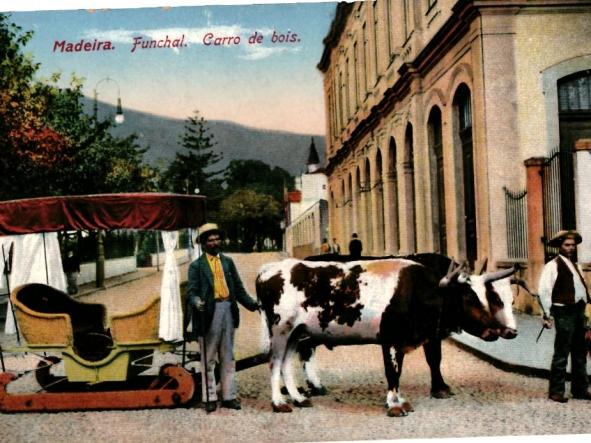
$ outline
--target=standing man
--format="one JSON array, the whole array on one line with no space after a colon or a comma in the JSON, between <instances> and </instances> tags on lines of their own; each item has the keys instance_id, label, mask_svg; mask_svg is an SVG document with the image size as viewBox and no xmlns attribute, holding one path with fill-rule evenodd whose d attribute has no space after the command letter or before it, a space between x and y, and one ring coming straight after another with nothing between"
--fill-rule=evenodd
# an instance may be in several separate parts
<instances>
[{"instance_id":1,"label":"standing man","mask_svg":"<svg viewBox=\"0 0 591 443\"><path fill-rule=\"evenodd\" d=\"M187 295L189 305L197 309L198 315L193 315L193 331L198 331L200 338L203 396L207 413L215 411L217 407L216 383L214 369L217 359L220 365L222 401L220 406L232 409L242 409L237 397L235 378L235 363L233 351L235 329L239 326L239 310L237 301L253 312L259 308L258 303L247 294L234 263L232 259L220 253L221 243L221 232L216 224L208 223L199 228L199 241L205 253L189 265Z\"/></svg>"},{"instance_id":2,"label":"standing man","mask_svg":"<svg viewBox=\"0 0 591 443\"><path fill-rule=\"evenodd\" d=\"M586 303L590 302L588 293L581 270L575 261L576 253L576 245L582 242L581 234L573 230L562 230L548 242L548 246L559 247L559 255L545 265L540 278L539 291L541 302L545 312L551 312L551 318L542 319L544 327L551 328L554 322L556 328L556 332L549 384L549 399L557 402L564 403L568 401L565 392L566 367L569 354L571 355L571 370L572 376L571 391L573 398L591 400L591 394L586 369L585 329L586 325L585 309Z\"/></svg>"},{"instance_id":3,"label":"standing man","mask_svg":"<svg viewBox=\"0 0 591 443\"><path fill-rule=\"evenodd\" d=\"M363 249L362 243L358 238L357 233L353 233L352 235L352 239L349 244L349 253L352 259L358 259L361 257L362 247Z\"/></svg>"},{"instance_id":4,"label":"standing man","mask_svg":"<svg viewBox=\"0 0 591 443\"><path fill-rule=\"evenodd\" d=\"M77 294L79 290L78 285L78 276L80 272L80 263L78 258L71 249L69 250L65 259L63 263L63 269L66 275L67 281L67 291L69 295Z\"/></svg>"},{"instance_id":5,"label":"standing man","mask_svg":"<svg viewBox=\"0 0 591 443\"><path fill-rule=\"evenodd\" d=\"M327 239L328 238L324 238L322 243L321 246L321 254L327 254L331 253L330 246Z\"/></svg>"},{"instance_id":6,"label":"standing man","mask_svg":"<svg viewBox=\"0 0 591 443\"><path fill-rule=\"evenodd\" d=\"M333 238L332 241L331 246L330 244L331 253L338 255L340 255L341 251L341 248L336 239L337 238Z\"/></svg>"}]
</instances>

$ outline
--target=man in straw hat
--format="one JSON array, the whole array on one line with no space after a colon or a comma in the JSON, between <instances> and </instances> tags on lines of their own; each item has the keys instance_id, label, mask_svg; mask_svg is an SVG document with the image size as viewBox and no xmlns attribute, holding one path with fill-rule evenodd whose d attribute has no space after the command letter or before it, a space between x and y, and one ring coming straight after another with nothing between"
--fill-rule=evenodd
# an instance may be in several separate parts
<instances>
[{"instance_id":1,"label":"man in straw hat","mask_svg":"<svg viewBox=\"0 0 591 443\"><path fill-rule=\"evenodd\" d=\"M234 336L235 329L239 326L239 311L237 301L251 311L258 310L259 304L249 296L245 289L232 259L220 253L221 241L221 232L215 223L207 223L199 228L199 241L205 253L189 265L187 295L189 305L197 309L199 316L193 316L193 331L197 331L200 336L203 390L203 398L206 403L205 408L208 413L215 411L217 404L216 382L214 372L217 355L220 365L222 400L222 407L233 409L242 409L237 397L235 378L235 363L233 354Z\"/></svg>"},{"instance_id":2,"label":"man in straw hat","mask_svg":"<svg viewBox=\"0 0 591 443\"><path fill-rule=\"evenodd\" d=\"M549 399L557 402L564 403L568 401L565 392L566 367L569 354L571 355L571 370L572 376L571 391L573 398L591 400L591 393L586 368L585 330L586 326L585 309L586 303L590 302L588 291L579 266L574 262L576 255L576 245L582 242L581 234L573 230L561 230L548 242L548 246L559 247L559 255L545 265L540 278L539 287L540 300L545 312L551 312L551 318L544 318L543 323L544 327L551 328L554 322L556 328L556 332L549 384Z\"/></svg>"}]
</instances>

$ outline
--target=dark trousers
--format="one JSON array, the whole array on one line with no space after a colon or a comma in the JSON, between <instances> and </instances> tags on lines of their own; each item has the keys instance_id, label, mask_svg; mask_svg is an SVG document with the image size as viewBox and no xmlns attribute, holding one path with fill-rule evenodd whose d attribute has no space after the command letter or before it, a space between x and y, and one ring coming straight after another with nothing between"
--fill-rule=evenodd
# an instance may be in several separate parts
<instances>
[{"instance_id":1,"label":"dark trousers","mask_svg":"<svg viewBox=\"0 0 591 443\"><path fill-rule=\"evenodd\" d=\"M564 395L565 391L566 368L569 354L571 355L571 393L577 393L584 392L588 387L588 379L586 371L585 321L584 311L585 303L580 302L574 305L560 306L552 306L551 313L555 321L556 335L554 346L554 354L552 360L549 387L549 395L555 394Z\"/></svg>"}]
</instances>

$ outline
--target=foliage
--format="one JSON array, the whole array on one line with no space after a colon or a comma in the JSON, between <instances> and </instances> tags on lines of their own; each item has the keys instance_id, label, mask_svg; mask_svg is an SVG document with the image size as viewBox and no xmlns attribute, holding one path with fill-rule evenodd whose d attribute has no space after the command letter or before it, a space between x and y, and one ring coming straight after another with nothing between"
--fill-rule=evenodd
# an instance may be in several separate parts
<instances>
[{"instance_id":1,"label":"foliage","mask_svg":"<svg viewBox=\"0 0 591 443\"><path fill-rule=\"evenodd\" d=\"M261 250L263 241L266 237L274 241L277 247L281 247L282 241L282 232L280 228L280 222L282 218L283 193L285 189L292 189L294 180L288 172L279 167L272 167L260 160L232 160L226 170L224 176L227 186L226 195L230 196L234 195L234 199L228 197L222 205L219 216L227 227L228 236L235 249L252 250L253 240L257 243L257 249ZM271 208L272 216L266 215L264 211L260 214L255 205L250 205L251 222L240 220L237 226L230 225L227 220L239 220L240 218L236 212L229 209L229 202L244 194L244 189L252 191ZM246 233L247 243L237 245L239 239L242 243L244 233ZM255 220L254 225L248 224ZM255 229L255 233L250 232Z\"/></svg>"},{"instance_id":2,"label":"foliage","mask_svg":"<svg viewBox=\"0 0 591 443\"><path fill-rule=\"evenodd\" d=\"M251 189L259 193L273 196L278 203L282 204L284 187L292 190L294 181L293 177L286 171L279 167L272 167L259 160L233 160L229 163L224 176L227 187L229 193L239 189Z\"/></svg>"},{"instance_id":3,"label":"foliage","mask_svg":"<svg viewBox=\"0 0 591 443\"><path fill-rule=\"evenodd\" d=\"M279 221L282 215L281 206L272 196L259 193L250 189L242 189L234 192L221 202L220 217L222 224L229 235L240 240L243 250L249 252L255 248L259 251L263 249L263 242L265 238L276 238Z\"/></svg>"},{"instance_id":4,"label":"foliage","mask_svg":"<svg viewBox=\"0 0 591 443\"><path fill-rule=\"evenodd\" d=\"M14 197L35 184L31 177L37 176L46 181L52 178L55 166L68 159L68 143L64 137L44 122L45 103L38 87L31 81L39 66L23 54L21 49L32 37L32 32L23 32L21 28L8 21L8 16L0 13L0 96L0 144L3 148L2 157L0 164L0 198Z\"/></svg>"},{"instance_id":5,"label":"foliage","mask_svg":"<svg viewBox=\"0 0 591 443\"><path fill-rule=\"evenodd\" d=\"M195 111L194 116L187 118L180 142L186 152L178 152L164 174L164 187L170 191L180 193L191 193L197 192L208 197L208 205L216 209L222 193L221 179L215 178L223 172L219 170L212 170L212 167L222 159L222 155L215 151L216 144L204 118L199 116L199 112Z\"/></svg>"},{"instance_id":6,"label":"foliage","mask_svg":"<svg viewBox=\"0 0 591 443\"><path fill-rule=\"evenodd\" d=\"M116 138L109 131L113 124L110 120L100 121L83 113L82 79L73 75L67 87L61 88L57 86L61 74L54 74L45 82L33 80L39 66L22 53L22 49L33 35L10 22L5 14L0 14L0 118L0 144L3 148L3 157L0 163L0 199L66 194L102 193L156 190L159 178L158 171L142 163L144 150L138 146L135 136Z\"/></svg>"}]
</instances>

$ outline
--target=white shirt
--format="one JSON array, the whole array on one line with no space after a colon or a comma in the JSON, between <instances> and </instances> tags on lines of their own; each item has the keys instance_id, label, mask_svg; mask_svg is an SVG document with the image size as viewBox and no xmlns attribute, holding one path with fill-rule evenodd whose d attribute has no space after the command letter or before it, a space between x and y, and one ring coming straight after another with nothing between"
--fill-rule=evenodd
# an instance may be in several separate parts
<instances>
[{"instance_id":1,"label":"white shirt","mask_svg":"<svg viewBox=\"0 0 591 443\"><path fill-rule=\"evenodd\" d=\"M549 315L552 302L552 293L558 274L556 259L553 259L545 265L541 275L538 288L539 290L540 300L545 312ZM560 254L559 256L564 262L567 265L573 276L575 295L575 303L581 300L586 301L587 293L586 288L578 274L582 275L582 270L577 263L578 272L571 260L565 257Z\"/></svg>"}]
</instances>

